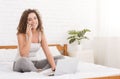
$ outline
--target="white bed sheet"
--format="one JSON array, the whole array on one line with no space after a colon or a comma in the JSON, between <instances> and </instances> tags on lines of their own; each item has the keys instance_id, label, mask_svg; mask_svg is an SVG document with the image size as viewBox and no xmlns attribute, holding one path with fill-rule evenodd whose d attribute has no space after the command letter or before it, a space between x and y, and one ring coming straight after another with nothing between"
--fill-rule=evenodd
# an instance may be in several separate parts
<instances>
[{"instance_id":1,"label":"white bed sheet","mask_svg":"<svg viewBox=\"0 0 120 79\"><path fill-rule=\"evenodd\" d=\"M117 75L117 74L120 75L120 69L112 68L99 65L96 65L91 63L79 62L78 69L78 71L74 74L67 74L59 76L47 76L46 74L50 73L52 71L49 69L42 72L36 73L38 72L31 72L21 73L12 71L13 62L0 62L0 79L80 79L87 78L100 77L104 76Z\"/></svg>"},{"instance_id":2,"label":"white bed sheet","mask_svg":"<svg viewBox=\"0 0 120 79\"><path fill-rule=\"evenodd\" d=\"M79 62L78 69L78 71L74 74L67 74L59 76L50 76L52 77L45 75L51 72L51 70L49 69L39 73L35 72L31 72L21 73L12 71L13 63L13 62L15 58L14 58L17 52L17 50L15 49L11 49L7 50L5 49L1 49L0 52L0 79L78 79L87 78L98 77L107 76L114 75L118 75L116 74L120 75L120 69L117 69L103 66L99 65L96 65L91 63ZM51 49L53 50L51 51L56 53L57 51L54 50L56 49ZM70 57L65 57L68 58Z\"/></svg>"}]
</instances>

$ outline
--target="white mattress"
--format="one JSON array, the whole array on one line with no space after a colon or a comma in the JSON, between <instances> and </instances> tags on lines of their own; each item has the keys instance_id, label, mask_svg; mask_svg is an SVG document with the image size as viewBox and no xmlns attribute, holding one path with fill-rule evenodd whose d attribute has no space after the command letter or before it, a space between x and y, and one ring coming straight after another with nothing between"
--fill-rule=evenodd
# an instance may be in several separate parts
<instances>
[{"instance_id":1,"label":"white mattress","mask_svg":"<svg viewBox=\"0 0 120 79\"><path fill-rule=\"evenodd\" d=\"M87 78L98 77L107 76L116 75L120 75L120 69L117 69L103 66L99 65L96 65L91 63L79 62L78 68L76 73L74 74L67 74L59 76L47 76L46 74L50 73L52 71L49 69L39 73L35 72L31 72L21 73L12 71L13 63L17 50L15 49L11 49L7 50L5 49L1 49L0 52L0 79L78 79ZM56 51L52 49L52 52L58 53L60 52L56 52Z\"/></svg>"},{"instance_id":2,"label":"white mattress","mask_svg":"<svg viewBox=\"0 0 120 79\"><path fill-rule=\"evenodd\" d=\"M49 69L42 72L36 73L38 72L31 72L21 73L12 71L13 62L9 62L11 61L7 62L0 62L0 79L80 79L85 78L100 77L105 76L116 75L120 75L120 69L117 69L103 66L99 65L91 64L92 63L79 62L78 71L74 74L67 74L59 76L47 76L46 74L50 73L52 71Z\"/></svg>"}]
</instances>

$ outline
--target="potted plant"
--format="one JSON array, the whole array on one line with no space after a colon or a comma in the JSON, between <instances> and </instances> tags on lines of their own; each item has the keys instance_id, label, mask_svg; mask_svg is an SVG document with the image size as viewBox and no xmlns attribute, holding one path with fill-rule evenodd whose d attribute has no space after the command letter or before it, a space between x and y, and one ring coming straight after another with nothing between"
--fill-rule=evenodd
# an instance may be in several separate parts
<instances>
[{"instance_id":1,"label":"potted plant","mask_svg":"<svg viewBox=\"0 0 120 79\"><path fill-rule=\"evenodd\" d=\"M68 35L69 35L67 39L68 40L70 45L69 46L69 50L68 50L70 54L68 55L73 56L75 56L77 54L78 50L80 51L81 50L80 43L81 45L81 40L86 39L88 39L88 37L84 35L88 32L90 32L90 30L88 29L83 29L81 30L70 30L68 31Z\"/></svg>"},{"instance_id":2,"label":"potted plant","mask_svg":"<svg viewBox=\"0 0 120 79\"><path fill-rule=\"evenodd\" d=\"M68 31L69 37L67 39L69 40L69 44L71 44L76 41L77 41L78 44L80 44L81 40L84 39L89 39L87 38L89 37L85 36L86 32L90 32L90 30L88 29L84 29L82 30L77 30L79 31L75 30L70 30Z\"/></svg>"}]
</instances>

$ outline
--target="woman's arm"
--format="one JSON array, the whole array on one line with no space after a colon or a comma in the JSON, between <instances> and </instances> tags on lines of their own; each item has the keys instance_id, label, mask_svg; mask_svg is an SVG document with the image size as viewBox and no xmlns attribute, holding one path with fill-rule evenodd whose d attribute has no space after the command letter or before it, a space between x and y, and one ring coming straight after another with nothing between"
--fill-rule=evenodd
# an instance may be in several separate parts
<instances>
[{"instance_id":1,"label":"woman's arm","mask_svg":"<svg viewBox=\"0 0 120 79\"><path fill-rule=\"evenodd\" d=\"M17 36L18 40L19 50L21 56L24 57L28 57L29 53L30 46L31 42L31 39L29 37L26 41L26 37L25 34L18 34Z\"/></svg>"},{"instance_id":2,"label":"woman's arm","mask_svg":"<svg viewBox=\"0 0 120 79\"><path fill-rule=\"evenodd\" d=\"M32 39L32 30L31 32L32 27L28 24L27 25L26 34L18 33L17 36L19 48L20 55L23 57L28 57L30 48L30 46ZM26 36L27 34L27 38L26 40Z\"/></svg>"},{"instance_id":3,"label":"woman's arm","mask_svg":"<svg viewBox=\"0 0 120 79\"><path fill-rule=\"evenodd\" d=\"M55 62L53 58L52 54L51 54L49 49L48 46L44 33L42 33L41 38L42 36L41 41L41 45L45 54L47 58L49 63L50 63L52 70L55 70L56 64L55 66Z\"/></svg>"}]
</instances>

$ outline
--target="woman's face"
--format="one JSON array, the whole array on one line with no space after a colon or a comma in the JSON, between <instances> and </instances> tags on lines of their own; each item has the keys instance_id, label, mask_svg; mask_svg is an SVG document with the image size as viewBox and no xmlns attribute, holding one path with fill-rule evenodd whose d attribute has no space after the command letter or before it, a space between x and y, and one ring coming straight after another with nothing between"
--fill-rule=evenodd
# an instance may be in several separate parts
<instances>
[{"instance_id":1,"label":"woman's face","mask_svg":"<svg viewBox=\"0 0 120 79\"><path fill-rule=\"evenodd\" d=\"M28 25L29 25L33 28L31 29L36 29L38 25L38 19L35 13L31 13L27 15L29 16L28 17L27 21Z\"/></svg>"}]
</instances>

